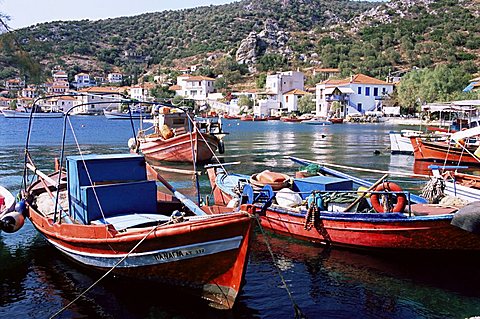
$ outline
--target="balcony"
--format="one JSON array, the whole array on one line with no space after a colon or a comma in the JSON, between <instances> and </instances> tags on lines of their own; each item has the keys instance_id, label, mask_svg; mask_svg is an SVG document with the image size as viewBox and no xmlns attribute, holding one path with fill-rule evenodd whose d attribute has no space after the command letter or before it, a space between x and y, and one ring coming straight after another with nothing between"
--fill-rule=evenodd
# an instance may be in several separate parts
<instances>
[{"instance_id":1,"label":"balcony","mask_svg":"<svg viewBox=\"0 0 480 319\"><path fill-rule=\"evenodd\" d=\"M325 97L325 101L330 102L337 101L341 102L350 100L348 99L350 98L346 95L328 95Z\"/></svg>"}]
</instances>

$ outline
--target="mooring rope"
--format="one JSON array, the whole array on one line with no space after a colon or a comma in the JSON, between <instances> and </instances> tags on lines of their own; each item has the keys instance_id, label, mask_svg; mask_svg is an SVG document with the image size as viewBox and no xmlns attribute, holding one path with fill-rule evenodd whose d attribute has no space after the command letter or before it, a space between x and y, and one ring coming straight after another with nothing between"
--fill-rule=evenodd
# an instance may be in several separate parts
<instances>
[{"instance_id":1,"label":"mooring rope","mask_svg":"<svg viewBox=\"0 0 480 319\"><path fill-rule=\"evenodd\" d=\"M158 225L152 228L152 230L145 235L137 244L110 269L96 281L85 290L73 300L65 306L51 316L50 319L54 318L61 314L61 313L67 309L79 299L83 296L95 286L109 274L120 264L133 253L134 250L138 248L142 242L159 227L167 224L171 222L170 220L166 222Z\"/></svg>"},{"instance_id":2,"label":"mooring rope","mask_svg":"<svg viewBox=\"0 0 480 319\"><path fill-rule=\"evenodd\" d=\"M303 313L298 305L295 301L291 292L287 285L286 281L283 276L281 271L278 266L273 252L271 248L271 246L269 242L268 237L262 226L258 215L254 215L256 220L263 237L268 250L271 256L273 263L278 274L282 282L293 305L293 306L295 313L295 318L302 319L307 318L305 314Z\"/></svg>"}]
</instances>

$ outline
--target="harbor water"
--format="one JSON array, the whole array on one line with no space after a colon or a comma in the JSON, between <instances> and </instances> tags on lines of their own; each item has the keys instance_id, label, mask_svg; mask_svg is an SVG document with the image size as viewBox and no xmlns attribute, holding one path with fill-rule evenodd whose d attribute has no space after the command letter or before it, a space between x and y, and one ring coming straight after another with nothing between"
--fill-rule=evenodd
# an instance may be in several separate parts
<instances>
[{"instance_id":1,"label":"harbor water","mask_svg":"<svg viewBox=\"0 0 480 319\"><path fill-rule=\"evenodd\" d=\"M253 241L244 286L232 311L220 311L210 308L199 300L163 287L108 277L96 285L58 317L62 318L295 318L295 307L308 318L466 318L480 315L480 256L473 255L429 254L387 254L322 247L262 231L257 227ZM217 156L223 162L242 162L228 167L231 172L251 174L267 169L292 174L300 168L287 157L292 156L323 162L382 170L398 171L408 173L426 171L426 166L414 166L413 156L390 155L388 131L401 128L385 124L344 124L324 126L311 126L300 123L266 122L244 122L236 120L224 120L224 130L230 133L225 139L225 153ZM25 226L15 234L0 233L0 318L48 318L89 288L102 274L85 269L65 258L48 244L30 223L26 222ZM83 153L109 153L128 152L127 142L134 132L129 121L112 121L102 117L76 116L64 125L63 119L34 120L29 148L38 168L46 172L53 171L54 158L60 156L59 148L64 127L69 133L66 142L70 153L80 146ZM6 119L0 116L0 184L17 194L21 186L28 119ZM194 182L191 176L165 173L164 177L180 191L195 199ZM407 189L418 193L425 180L390 177ZM199 183L203 199L211 193L206 175L201 175ZM384 175L363 172L347 172L373 181ZM177 168L192 169L188 166L175 164ZM75 135L71 134L71 126L75 128Z\"/></svg>"}]
</instances>

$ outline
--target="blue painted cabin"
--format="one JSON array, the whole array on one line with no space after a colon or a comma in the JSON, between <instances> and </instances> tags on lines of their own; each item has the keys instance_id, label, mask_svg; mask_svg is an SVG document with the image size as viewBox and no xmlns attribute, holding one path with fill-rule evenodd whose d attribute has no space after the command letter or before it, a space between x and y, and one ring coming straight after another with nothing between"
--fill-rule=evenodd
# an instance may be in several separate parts
<instances>
[{"instance_id":1,"label":"blue painted cabin","mask_svg":"<svg viewBox=\"0 0 480 319\"><path fill-rule=\"evenodd\" d=\"M109 155L96 155L74 156L67 157L66 166L67 172L70 216L79 223L89 224L93 221L122 215L139 213L148 214L156 213L157 207L156 194L157 190L156 182L147 180L145 160L143 156L132 154L113 154Z\"/></svg>"}]
</instances>

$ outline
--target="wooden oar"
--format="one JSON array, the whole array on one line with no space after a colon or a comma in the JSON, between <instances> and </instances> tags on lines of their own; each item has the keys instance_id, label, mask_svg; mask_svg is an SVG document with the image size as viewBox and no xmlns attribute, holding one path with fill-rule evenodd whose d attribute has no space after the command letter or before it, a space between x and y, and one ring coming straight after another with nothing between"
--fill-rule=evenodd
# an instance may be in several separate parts
<instances>
[{"instance_id":1,"label":"wooden oar","mask_svg":"<svg viewBox=\"0 0 480 319\"><path fill-rule=\"evenodd\" d=\"M196 215L200 216L205 215L207 215L202 209L191 200L189 199L184 195L179 192L166 180L147 163L146 166L149 171L156 176L156 179L160 181L168 189L172 192L174 196Z\"/></svg>"},{"instance_id":2,"label":"wooden oar","mask_svg":"<svg viewBox=\"0 0 480 319\"><path fill-rule=\"evenodd\" d=\"M385 174L371 186L366 191L347 207L344 210L344 212L347 212L363 198L365 197L368 192L374 190L379 184L383 182L383 180L387 178L389 174Z\"/></svg>"}]
</instances>

